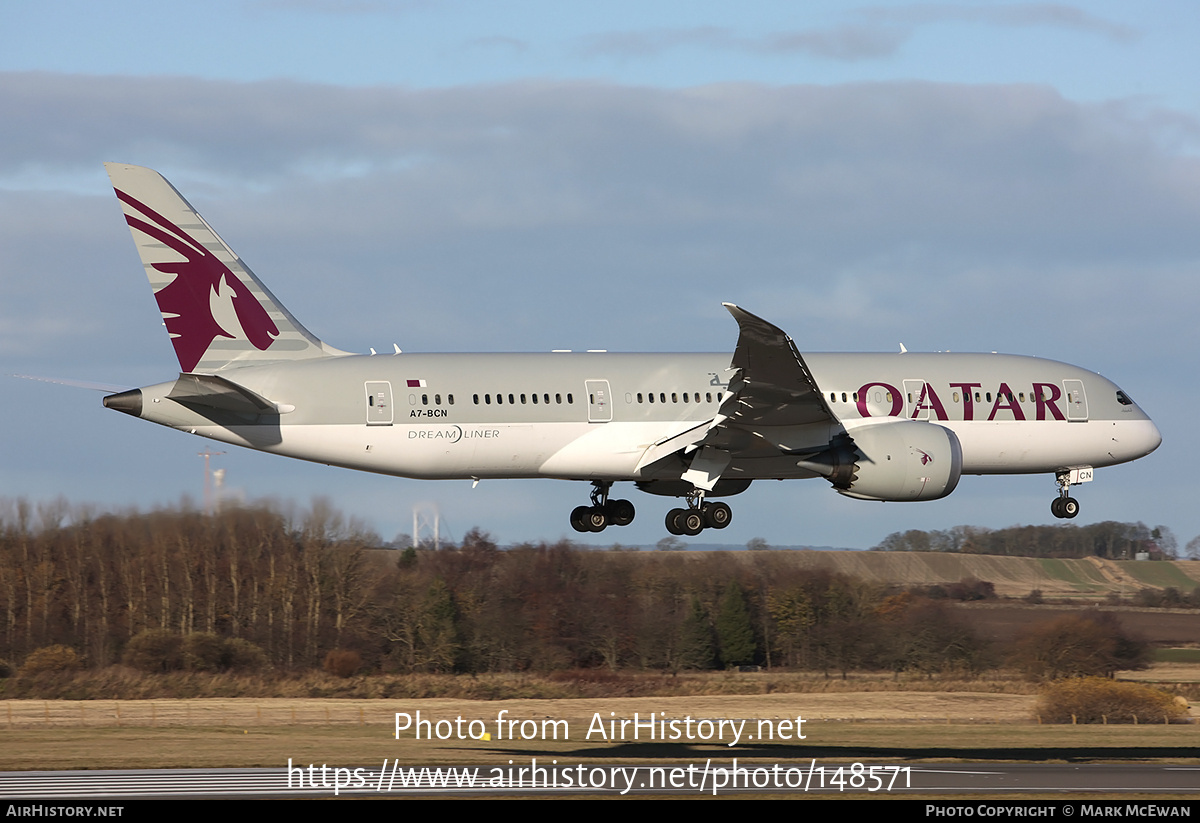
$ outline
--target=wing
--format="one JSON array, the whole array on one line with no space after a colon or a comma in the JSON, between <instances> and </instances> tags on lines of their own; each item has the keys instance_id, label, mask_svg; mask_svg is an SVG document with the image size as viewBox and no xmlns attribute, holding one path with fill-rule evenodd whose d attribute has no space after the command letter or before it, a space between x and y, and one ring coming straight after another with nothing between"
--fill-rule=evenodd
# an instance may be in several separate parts
<instances>
[{"instance_id":1,"label":"wing","mask_svg":"<svg viewBox=\"0 0 1200 823\"><path fill-rule=\"evenodd\" d=\"M733 461L788 458L792 471L798 462L829 449L833 428L841 429L791 337L776 326L730 303L724 304L739 324L740 334L731 364L732 375L726 397L712 421L647 449L642 467L670 455L681 455L687 467L679 478L709 492L726 473L738 471Z\"/></svg>"},{"instance_id":2,"label":"wing","mask_svg":"<svg viewBox=\"0 0 1200 823\"><path fill-rule=\"evenodd\" d=\"M739 324L740 334L731 365L736 372L730 384L731 397L720 407L729 424L754 429L764 427L791 427L819 423L833 423L837 420L826 403L809 370L791 337L774 325L730 303L725 306Z\"/></svg>"}]
</instances>

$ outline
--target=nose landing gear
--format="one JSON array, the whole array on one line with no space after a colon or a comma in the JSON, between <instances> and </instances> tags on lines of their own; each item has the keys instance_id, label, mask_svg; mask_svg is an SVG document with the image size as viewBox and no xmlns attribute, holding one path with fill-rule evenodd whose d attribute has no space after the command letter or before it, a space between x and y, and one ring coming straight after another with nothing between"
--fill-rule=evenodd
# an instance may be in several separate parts
<instances>
[{"instance_id":1,"label":"nose landing gear","mask_svg":"<svg viewBox=\"0 0 1200 823\"><path fill-rule=\"evenodd\" d=\"M1069 496L1069 488L1072 483L1072 471L1061 471L1056 473L1056 482L1059 488L1059 496L1052 501L1051 512L1058 519L1072 519L1078 515L1080 508L1078 501ZM1090 480L1090 469L1087 476Z\"/></svg>"},{"instance_id":2,"label":"nose landing gear","mask_svg":"<svg viewBox=\"0 0 1200 823\"><path fill-rule=\"evenodd\" d=\"M608 495L612 485L612 481L593 481L591 495L592 506L578 506L572 512L570 518L571 525L577 532L602 532L608 525L625 526L633 521L636 513L635 508L631 502L623 499L609 500Z\"/></svg>"}]
</instances>

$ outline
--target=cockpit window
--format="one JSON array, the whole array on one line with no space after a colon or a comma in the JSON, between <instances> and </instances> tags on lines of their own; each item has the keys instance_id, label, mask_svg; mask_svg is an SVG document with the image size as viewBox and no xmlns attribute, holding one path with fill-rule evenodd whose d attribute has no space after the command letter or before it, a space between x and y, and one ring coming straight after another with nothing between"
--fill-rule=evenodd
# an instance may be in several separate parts
<instances>
[{"instance_id":1,"label":"cockpit window","mask_svg":"<svg viewBox=\"0 0 1200 823\"><path fill-rule=\"evenodd\" d=\"M1118 390L1116 394L1117 401L1122 405L1134 405L1132 400L1122 391Z\"/></svg>"}]
</instances>

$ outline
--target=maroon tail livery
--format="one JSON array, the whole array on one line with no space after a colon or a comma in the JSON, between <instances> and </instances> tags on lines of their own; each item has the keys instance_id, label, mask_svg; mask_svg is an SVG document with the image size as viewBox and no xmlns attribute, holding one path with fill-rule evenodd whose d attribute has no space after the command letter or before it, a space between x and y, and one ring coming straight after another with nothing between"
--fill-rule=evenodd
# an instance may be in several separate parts
<instances>
[{"instance_id":1,"label":"maroon tail livery","mask_svg":"<svg viewBox=\"0 0 1200 823\"><path fill-rule=\"evenodd\" d=\"M292 316L210 226L164 177L150 169L125 164L105 163L183 372L208 373L244 366L346 354L319 341Z\"/></svg>"},{"instance_id":2,"label":"maroon tail livery","mask_svg":"<svg viewBox=\"0 0 1200 823\"><path fill-rule=\"evenodd\" d=\"M119 199L148 218L154 225L127 213L128 226L158 240L184 257L184 261L152 263L152 267L160 272L176 275L171 282L157 291L155 295L183 372L193 371L216 337L237 338L237 333L221 326L213 314L212 305L215 300L230 299L245 337L259 350L267 350L279 335L279 330L266 311L245 286L219 259L181 228L125 192L115 190Z\"/></svg>"}]
</instances>

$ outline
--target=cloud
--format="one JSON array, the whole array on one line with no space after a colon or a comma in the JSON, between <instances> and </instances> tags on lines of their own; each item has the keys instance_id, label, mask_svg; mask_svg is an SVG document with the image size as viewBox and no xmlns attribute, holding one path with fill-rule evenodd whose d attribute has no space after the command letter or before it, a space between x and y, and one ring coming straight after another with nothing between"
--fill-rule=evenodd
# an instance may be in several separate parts
<instances>
[{"instance_id":1,"label":"cloud","mask_svg":"<svg viewBox=\"0 0 1200 823\"><path fill-rule=\"evenodd\" d=\"M72 181L71 190L107 191L99 163L112 159L158 167L207 214L207 203L220 210L214 224L254 268L288 272L288 289L314 302L296 315L326 317L333 344L388 349L393 339L364 338L365 328L390 328L385 305L416 306L395 342L428 341L429 348L486 348L497 338L516 348L615 348L708 347L721 299L747 300L809 324L816 335L836 334L864 312L875 319L870 331L888 342L919 313L945 315L937 345L1021 347L1015 325L988 331L950 303L977 300L1013 316L1032 311L1012 294L1048 292L1100 317L1134 271L1177 272L1200 253L1200 161L1186 150L1197 126L1188 116L1125 103L1080 104L1042 87L912 83L773 87L745 83L666 91L593 83L524 83L425 90L396 87L348 88L280 81L237 83L189 79L12 74L0 76L0 140L13 149L0 158L1 243L8 251L1 294L18 317L43 311L43 303L14 292L25 271L45 271L44 249L55 249L65 278L102 260L124 263L124 251L88 250L56 214L72 213L67 192L59 206L18 189ZM564 275L585 290L591 311L627 318L628 326L603 334L530 298L508 301L502 314L488 309L497 294L545 294L562 287ZM332 272L343 288L382 294L364 313L355 300L319 300ZM66 343L36 323L30 332L49 348ZM106 203L87 229L93 237L112 215ZM1165 310L1172 317L1195 303L1190 291ZM1048 302L1039 304L1048 328L1063 338ZM1090 273L1105 272L1106 294L1088 287ZM1138 316L1132 321L1157 335L1163 322ZM463 312L477 314L468 331L452 331Z\"/></svg>"},{"instance_id":2,"label":"cloud","mask_svg":"<svg viewBox=\"0 0 1200 823\"><path fill-rule=\"evenodd\" d=\"M889 7L867 7L854 12L860 21L834 26L781 31L759 36L740 35L730 28L710 26L611 31L582 38L578 49L582 56L627 59L656 57L676 49L693 48L761 54L804 54L815 58L848 62L886 58L896 54L921 26L949 23L962 23L1013 28L1055 28L1102 36L1115 42L1126 43L1139 39L1140 33L1132 27L1112 22L1078 8L1062 4L1035 3L995 6L977 6L946 3L929 3Z\"/></svg>"},{"instance_id":3,"label":"cloud","mask_svg":"<svg viewBox=\"0 0 1200 823\"><path fill-rule=\"evenodd\" d=\"M851 61L891 56L908 37L908 32L892 26L854 24L830 28L782 32L760 37L737 36L732 29L721 27L702 27L609 32L583 38L579 50L584 57L615 57L623 59L653 57L675 49L693 47L763 54L785 54L804 53L817 58Z\"/></svg>"},{"instance_id":4,"label":"cloud","mask_svg":"<svg viewBox=\"0 0 1200 823\"><path fill-rule=\"evenodd\" d=\"M1021 28L1057 28L1098 35L1116 42L1128 43L1140 38L1140 33L1134 27L1112 22L1074 6L1054 3L1022 3L1006 5L971 5L951 3L920 3L893 7L873 7L860 10L860 14L873 22L912 26L951 22L958 22Z\"/></svg>"},{"instance_id":5,"label":"cloud","mask_svg":"<svg viewBox=\"0 0 1200 823\"><path fill-rule=\"evenodd\" d=\"M845 61L852 61L888 57L897 52L901 46L910 36L909 32L893 27L866 25L845 25L833 28L781 33L766 37L748 45L755 51L770 53L806 53L815 57Z\"/></svg>"}]
</instances>

